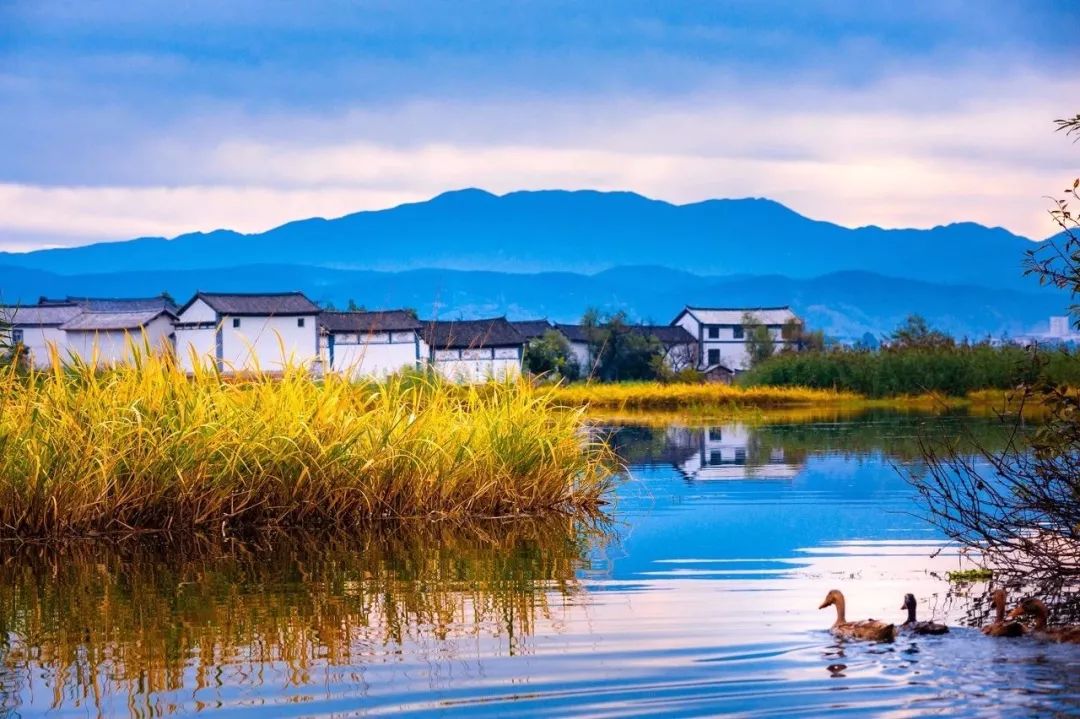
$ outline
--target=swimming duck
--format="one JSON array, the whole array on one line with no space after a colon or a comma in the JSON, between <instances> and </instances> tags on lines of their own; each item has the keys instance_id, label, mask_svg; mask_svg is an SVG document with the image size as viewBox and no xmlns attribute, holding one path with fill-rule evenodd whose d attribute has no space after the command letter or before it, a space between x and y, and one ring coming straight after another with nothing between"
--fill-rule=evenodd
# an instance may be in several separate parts
<instances>
[{"instance_id":1,"label":"swimming duck","mask_svg":"<svg viewBox=\"0 0 1080 719\"><path fill-rule=\"evenodd\" d=\"M872 619L852 622L847 621L845 615L845 599L843 593L836 589L829 591L819 609L823 609L831 605L836 605L837 619L830 629L834 635L845 638L882 642L890 642L894 640L896 635L896 627L892 624Z\"/></svg>"},{"instance_id":2,"label":"swimming duck","mask_svg":"<svg viewBox=\"0 0 1080 719\"><path fill-rule=\"evenodd\" d=\"M1018 621L1005 621L1006 597L1005 590L1000 588L993 591L991 595L991 601L996 613L994 622L981 628L984 634L995 637L1019 637L1027 633L1027 628Z\"/></svg>"},{"instance_id":3,"label":"swimming duck","mask_svg":"<svg viewBox=\"0 0 1080 719\"><path fill-rule=\"evenodd\" d=\"M930 621L917 621L916 616L916 610L917 604L916 599L913 594L909 593L905 595L903 604L901 609L906 609L908 613L907 620L901 625L899 629L905 632L923 635L940 635L950 631L946 625Z\"/></svg>"},{"instance_id":4,"label":"swimming duck","mask_svg":"<svg viewBox=\"0 0 1080 719\"><path fill-rule=\"evenodd\" d=\"M1064 625L1048 628L1047 623L1049 612L1045 604L1040 599L1030 598L1024 600L1013 609L1008 616L1009 619L1017 619L1028 614L1035 617L1035 626L1033 632L1035 636L1057 642L1074 643L1080 643L1080 625Z\"/></svg>"}]
</instances>

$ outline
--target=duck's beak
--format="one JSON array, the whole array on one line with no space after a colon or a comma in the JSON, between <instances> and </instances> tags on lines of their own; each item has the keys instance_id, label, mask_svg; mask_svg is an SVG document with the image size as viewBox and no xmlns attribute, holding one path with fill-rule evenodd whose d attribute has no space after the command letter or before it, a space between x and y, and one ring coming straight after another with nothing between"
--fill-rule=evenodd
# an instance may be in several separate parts
<instances>
[{"instance_id":1,"label":"duck's beak","mask_svg":"<svg viewBox=\"0 0 1080 719\"><path fill-rule=\"evenodd\" d=\"M830 605L830 601L829 600L825 600L819 607L819 609L823 609L829 606Z\"/></svg>"}]
</instances>

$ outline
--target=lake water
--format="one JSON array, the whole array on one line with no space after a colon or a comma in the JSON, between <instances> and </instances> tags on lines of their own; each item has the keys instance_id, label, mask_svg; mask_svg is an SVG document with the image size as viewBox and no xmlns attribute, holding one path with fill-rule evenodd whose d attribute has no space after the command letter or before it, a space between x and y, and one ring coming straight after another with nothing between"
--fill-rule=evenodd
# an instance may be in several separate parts
<instances>
[{"instance_id":1,"label":"lake water","mask_svg":"<svg viewBox=\"0 0 1080 719\"><path fill-rule=\"evenodd\" d=\"M916 466L918 436L953 436L966 428L993 437L980 420L876 417L761 426L620 427L613 438L632 468L605 527L584 527L568 520L490 522L474 526L402 525L346 536L290 536L240 542L221 538L157 544L139 541L5 548L0 573L0 714L25 717L160 716L205 712L227 717L282 717L382 715L507 716L887 715L1014 716L1080 714L1080 647L988 638L961 623L981 623L987 614L982 585L951 591L943 575L965 563L925 520L903 473ZM880 617L902 621L902 595L916 593L921 616L955 625L946 637L904 638L891 645L840 643L827 632L834 611L816 609L831 587L846 592L850 618Z\"/></svg>"}]
</instances>

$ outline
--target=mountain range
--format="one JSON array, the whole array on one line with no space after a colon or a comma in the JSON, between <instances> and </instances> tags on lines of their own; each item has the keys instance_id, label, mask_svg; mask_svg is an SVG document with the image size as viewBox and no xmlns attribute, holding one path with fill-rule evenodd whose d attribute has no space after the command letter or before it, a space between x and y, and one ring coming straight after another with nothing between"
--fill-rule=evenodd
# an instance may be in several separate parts
<instances>
[{"instance_id":1,"label":"mountain range","mask_svg":"<svg viewBox=\"0 0 1080 719\"><path fill-rule=\"evenodd\" d=\"M850 228L805 217L767 199L719 200L677 205L623 192L565 191L514 192L500 197L480 190L461 190L386 210L361 212L334 219L306 219L251 235L224 230L21 253L0 253L0 294L5 302L34 301L40 295L134 295L168 291L181 300L197 289L247 291L301 289L317 300L342 306L350 299L369 307L412 306L424 314L467 317L491 314L573 321L588 307L626 310L634 318L668 322L684 304L723 306L792 304L814 326L843 337L888 331L912 311L926 315L935 325L961 336L1028 332L1067 307L1067 298L1022 276L1023 253L1036 243L1003 230L965 222L927 229Z\"/></svg>"}]
</instances>

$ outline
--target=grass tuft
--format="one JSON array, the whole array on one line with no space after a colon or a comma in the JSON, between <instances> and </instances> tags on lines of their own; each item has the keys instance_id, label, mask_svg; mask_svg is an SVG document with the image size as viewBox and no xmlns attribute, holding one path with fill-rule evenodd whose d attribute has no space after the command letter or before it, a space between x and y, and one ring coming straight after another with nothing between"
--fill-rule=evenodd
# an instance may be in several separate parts
<instances>
[{"instance_id":1,"label":"grass tuft","mask_svg":"<svg viewBox=\"0 0 1080 719\"><path fill-rule=\"evenodd\" d=\"M276 377L225 378L208 368L187 377L172 358L134 349L136 362L103 370L80 364L21 374L13 368L0 369L0 535L21 537L143 530L233 529L275 526L343 526L374 518L430 516L467 517L598 511L613 483L617 465L610 448L586 435L583 412L559 406L552 396L520 380L463 388L426 376L399 376L380 383L354 383L333 375L315 382L302 368L288 367Z\"/></svg>"}]
</instances>

